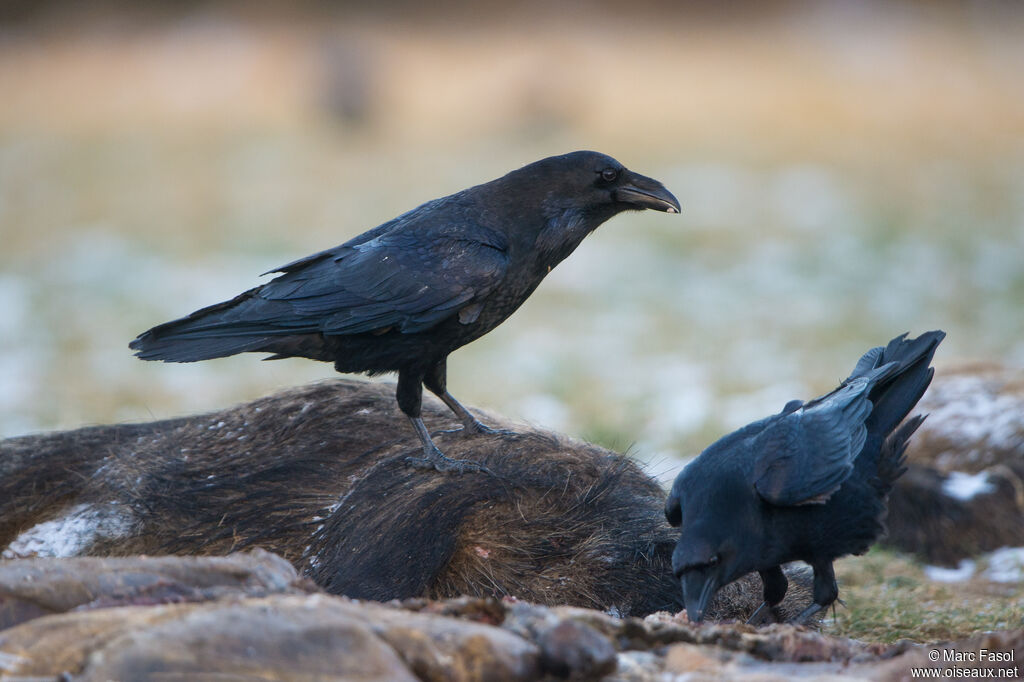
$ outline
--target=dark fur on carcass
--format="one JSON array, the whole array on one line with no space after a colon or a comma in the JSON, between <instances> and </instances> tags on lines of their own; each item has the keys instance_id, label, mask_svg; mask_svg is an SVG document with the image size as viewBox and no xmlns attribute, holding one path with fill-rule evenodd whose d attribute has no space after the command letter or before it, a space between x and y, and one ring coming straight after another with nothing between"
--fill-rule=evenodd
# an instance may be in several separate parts
<instances>
[{"instance_id":1,"label":"dark fur on carcass","mask_svg":"<svg viewBox=\"0 0 1024 682\"><path fill-rule=\"evenodd\" d=\"M292 390L216 413L138 425L93 427L75 431L22 437L0 442L0 547L34 524L60 517L75 505L89 504L127 519L128 532L97 539L80 554L219 554L259 546L281 554L330 592L377 600L419 596L508 595L543 604L565 604L610 609L633 616L682 607L669 563L676 535L663 518L664 491L630 459L598 447L521 425L517 434L435 434L450 457L481 460L492 472L454 475L408 467L404 458L418 454L419 444L402 425L388 385L339 379ZM754 577L718 601L718 618L739 618L753 610L760 599L760 582ZM426 404L425 419L432 430L455 426L439 402ZM797 606L806 598L807 576L796 575L791 592Z\"/></svg>"},{"instance_id":2,"label":"dark fur on carcass","mask_svg":"<svg viewBox=\"0 0 1024 682\"><path fill-rule=\"evenodd\" d=\"M52 518L56 512L67 506L92 500L98 495L92 478L107 458L119 459L119 455L127 445L145 437L165 432L185 423L187 418L149 423L95 426L68 431L18 437L0 440L0 548L8 546L23 530Z\"/></svg>"},{"instance_id":3,"label":"dark fur on carcass","mask_svg":"<svg viewBox=\"0 0 1024 682\"><path fill-rule=\"evenodd\" d=\"M901 550L914 553L925 562L953 567L958 561L1006 546L1015 547L1024 544L1024 464L1001 465L987 469L990 490L966 500L949 495L945 489L949 474L927 466L911 464L906 473L895 485L889 501L889 531L885 543Z\"/></svg>"}]
</instances>

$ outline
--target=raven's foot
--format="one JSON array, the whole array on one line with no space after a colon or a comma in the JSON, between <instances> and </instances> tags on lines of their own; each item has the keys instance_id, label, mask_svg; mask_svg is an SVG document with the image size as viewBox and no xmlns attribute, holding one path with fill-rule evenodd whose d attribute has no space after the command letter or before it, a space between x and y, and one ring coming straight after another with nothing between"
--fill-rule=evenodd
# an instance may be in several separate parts
<instances>
[{"instance_id":1,"label":"raven's foot","mask_svg":"<svg viewBox=\"0 0 1024 682\"><path fill-rule=\"evenodd\" d=\"M459 433L475 435L479 434L498 435L516 435L511 431L500 429L494 429L483 424L465 407L443 388L443 383L433 385L427 384L431 391L438 395L463 425L460 429L441 431L437 433Z\"/></svg>"},{"instance_id":2,"label":"raven's foot","mask_svg":"<svg viewBox=\"0 0 1024 682\"><path fill-rule=\"evenodd\" d=\"M775 611L775 607L770 605L764 600L759 607L755 610L747 620L745 624L756 626L779 622Z\"/></svg>"},{"instance_id":3,"label":"raven's foot","mask_svg":"<svg viewBox=\"0 0 1024 682\"><path fill-rule=\"evenodd\" d=\"M444 473L452 472L457 474L480 472L491 473L482 463L469 460L458 460L449 458L435 447L430 450L424 449L424 457L408 457L404 460L409 465L416 468L431 469Z\"/></svg>"},{"instance_id":4,"label":"raven's foot","mask_svg":"<svg viewBox=\"0 0 1024 682\"><path fill-rule=\"evenodd\" d=\"M806 625L810 619L820 611L832 606L834 612L836 602L845 607L846 603L841 599L836 598L829 604L824 605L813 603L804 610L789 622L798 625Z\"/></svg>"},{"instance_id":5,"label":"raven's foot","mask_svg":"<svg viewBox=\"0 0 1024 682\"><path fill-rule=\"evenodd\" d=\"M463 426L458 428L436 431L435 434L444 434L485 435L514 436L518 434L514 431L503 429L498 429L490 427L475 419L471 419L473 420L464 422Z\"/></svg>"},{"instance_id":6,"label":"raven's foot","mask_svg":"<svg viewBox=\"0 0 1024 682\"><path fill-rule=\"evenodd\" d=\"M492 473L480 463L467 460L456 460L446 457L433 442L421 418L417 416L410 417L410 421L416 432L422 447L423 457L407 457L405 461L411 466L427 469L432 468L440 472L455 472L461 474L467 472L481 472Z\"/></svg>"},{"instance_id":7,"label":"raven's foot","mask_svg":"<svg viewBox=\"0 0 1024 682\"><path fill-rule=\"evenodd\" d=\"M806 625L809 620L820 611L827 607L816 603L812 603L793 619L789 622L796 625Z\"/></svg>"}]
</instances>

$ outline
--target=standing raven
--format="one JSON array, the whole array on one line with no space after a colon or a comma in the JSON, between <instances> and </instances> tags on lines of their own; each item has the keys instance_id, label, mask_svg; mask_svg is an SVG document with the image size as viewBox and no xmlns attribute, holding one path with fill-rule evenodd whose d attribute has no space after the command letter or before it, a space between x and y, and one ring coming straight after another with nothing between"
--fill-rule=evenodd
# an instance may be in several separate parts
<instances>
[{"instance_id":1,"label":"standing raven","mask_svg":"<svg viewBox=\"0 0 1024 682\"><path fill-rule=\"evenodd\" d=\"M790 401L780 413L753 423L713 443L678 475L666 504L666 517L672 525L683 527L672 558L673 571L680 581L689 620L699 622L717 589L756 569L763 581L764 603L751 617L750 623L768 618L770 610L783 599L788 586L780 565L800 559L814 568L813 603L794 619L802 623L839 597L832 562L841 555L864 553L882 532L888 494L894 481L904 472L903 459L907 442L924 418L918 415L897 428L922 396L934 373L929 364L945 333L933 331L909 340L903 335L867 352L839 388L810 402Z\"/></svg>"},{"instance_id":2,"label":"standing raven","mask_svg":"<svg viewBox=\"0 0 1024 682\"><path fill-rule=\"evenodd\" d=\"M478 470L477 463L447 459L432 441L420 417L423 385L442 399L469 432L488 431L446 388L446 358L451 352L489 332L511 315L528 297L548 273L602 223L622 211L652 209L677 214L680 203L660 182L625 169L616 159L595 152L581 151L539 160L495 180L426 203L343 244L276 268L283 274L232 299L150 329L129 344L140 359L189 362L249 352L272 352L272 358L301 357L334 363L338 372L398 373L397 404L410 420L422 444L424 457L412 462L445 471Z\"/></svg>"}]
</instances>

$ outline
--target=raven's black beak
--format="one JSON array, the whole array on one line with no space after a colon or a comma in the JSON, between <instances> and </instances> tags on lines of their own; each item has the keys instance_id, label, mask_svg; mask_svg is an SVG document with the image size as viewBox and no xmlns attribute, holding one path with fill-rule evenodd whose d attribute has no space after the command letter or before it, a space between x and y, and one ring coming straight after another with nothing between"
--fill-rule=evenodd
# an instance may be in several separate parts
<instances>
[{"instance_id":1,"label":"raven's black beak","mask_svg":"<svg viewBox=\"0 0 1024 682\"><path fill-rule=\"evenodd\" d=\"M718 582L714 574L709 575L699 570L687 571L680 579L683 593L684 603L690 623L700 623L703 619L708 605L717 591Z\"/></svg>"},{"instance_id":2,"label":"raven's black beak","mask_svg":"<svg viewBox=\"0 0 1024 682\"><path fill-rule=\"evenodd\" d=\"M651 209L671 213L680 213L680 205L677 199L657 180L632 172L628 172L621 185L614 190L614 199L619 202L630 204L640 209Z\"/></svg>"}]
</instances>

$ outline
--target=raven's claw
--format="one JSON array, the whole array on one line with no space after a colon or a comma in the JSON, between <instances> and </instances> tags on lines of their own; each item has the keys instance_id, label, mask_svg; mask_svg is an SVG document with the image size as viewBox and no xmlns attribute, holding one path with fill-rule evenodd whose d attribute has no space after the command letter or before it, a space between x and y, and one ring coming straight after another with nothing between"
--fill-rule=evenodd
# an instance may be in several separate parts
<instances>
[{"instance_id":1,"label":"raven's claw","mask_svg":"<svg viewBox=\"0 0 1024 682\"><path fill-rule=\"evenodd\" d=\"M487 435L508 436L514 436L518 434L514 431L506 429L498 429L490 427L475 419L474 421L457 428L435 431L432 435L456 434L471 435L483 434Z\"/></svg>"},{"instance_id":2,"label":"raven's claw","mask_svg":"<svg viewBox=\"0 0 1024 682\"><path fill-rule=\"evenodd\" d=\"M789 622L796 625L804 625L816 614L825 607L816 603L812 603L794 618Z\"/></svg>"},{"instance_id":3,"label":"raven's claw","mask_svg":"<svg viewBox=\"0 0 1024 682\"><path fill-rule=\"evenodd\" d=\"M751 615L746 621L746 624L756 626L777 622L773 608L767 602L763 601L760 605Z\"/></svg>"},{"instance_id":4,"label":"raven's claw","mask_svg":"<svg viewBox=\"0 0 1024 682\"><path fill-rule=\"evenodd\" d=\"M426 469L434 469L439 472L446 473L451 472L460 474L480 472L491 473L485 466L480 463L469 460L459 460L448 458L436 447L431 450L424 449L424 457L406 457L405 462L412 467Z\"/></svg>"}]
</instances>

